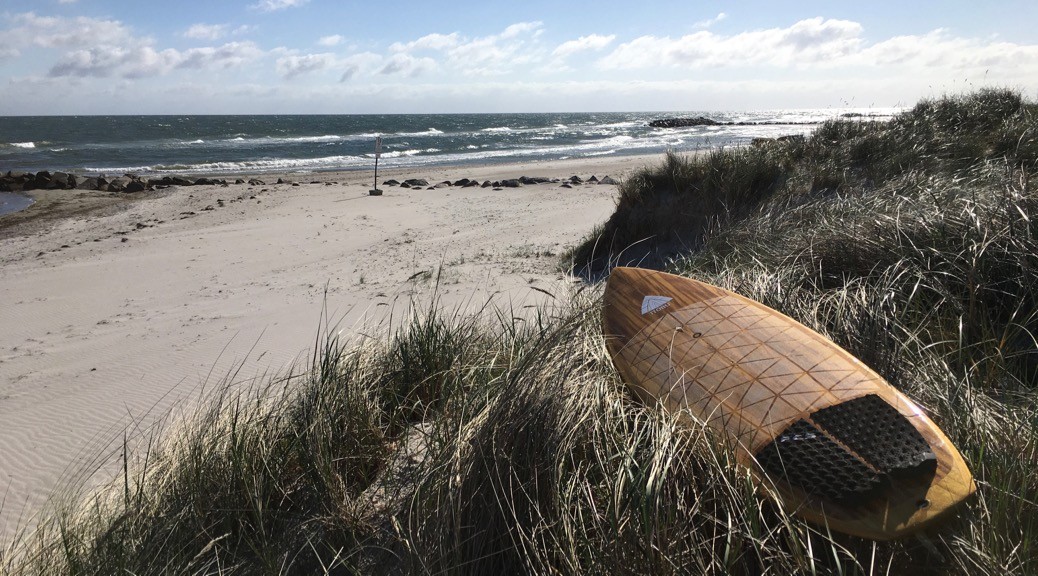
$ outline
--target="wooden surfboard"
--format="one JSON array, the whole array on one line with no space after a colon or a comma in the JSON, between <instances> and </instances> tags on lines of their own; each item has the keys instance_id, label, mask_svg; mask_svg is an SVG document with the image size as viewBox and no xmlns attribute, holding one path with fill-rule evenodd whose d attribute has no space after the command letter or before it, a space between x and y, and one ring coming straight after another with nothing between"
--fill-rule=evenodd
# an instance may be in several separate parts
<instances>
[{"instance_id":1,"label":"wooden surfboard","mask_svg":"<svg viewBox=\"0 0 1038 576\"><path fill-rule=\"evenodd\" d=\"M897 538L917 531L945 515L976 490L973 479L959 451L917 405L849 353L811 329L766 306L726 290L686 278L644 269L618 267L612 270L605 289L603 327L607 347L622 378L646 403L657 404L712 428L737 451L737 460L751 471L758 484L779 500L787 511L837 531L878 540Z\"/></svg>"}]
</instances>

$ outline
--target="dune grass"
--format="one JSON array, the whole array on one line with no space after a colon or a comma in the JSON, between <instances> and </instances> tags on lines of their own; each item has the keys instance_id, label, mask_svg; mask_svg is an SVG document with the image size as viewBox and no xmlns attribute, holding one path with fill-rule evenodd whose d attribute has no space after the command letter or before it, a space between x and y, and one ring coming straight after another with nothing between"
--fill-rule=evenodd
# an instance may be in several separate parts
<instances>
[{"instance_id":1,"label":"dune grass","mask_svg":"<svg viewBox=\"0 0 1038 576\"><path fill-rule=\"evenodd\" d=\"M640 259L732 289L779 309L837 341L921 403L961 449L978 481L978 493L957 516L918 540L878 543L832 533L791 517L761 493L705 429L683 425L657 408L637 403L617 379L600 333L600 287L589 286L522 320L503 310L463 313L427 303L382 336L346 341L326 326L307 367L259 384L221 386L195 415L124 455L123 474L99 491L65 495L37 519L37 527L6 547L0 562L2 574L892 574L1038 574L1038 234L1036 196L1029 183L1036 170L1035 107L1010 91L987 91L922 103L888 123L834 120L807 138L686 158L669 154L662 166L624 181L616 214L567 259L589 269L604 268L641 250Z\"/></svg>"}]
</instances>

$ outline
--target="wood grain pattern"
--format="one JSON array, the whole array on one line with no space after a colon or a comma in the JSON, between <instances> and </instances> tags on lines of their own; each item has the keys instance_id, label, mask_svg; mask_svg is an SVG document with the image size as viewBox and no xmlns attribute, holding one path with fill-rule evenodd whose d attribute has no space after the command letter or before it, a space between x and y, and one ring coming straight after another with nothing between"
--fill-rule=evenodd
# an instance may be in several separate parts
<instances>
[{"instance_id":1,"label":"wood grain pattern","mask_svg":"<svg viewBox=\"0 0 1038 576\"><path fill-rule=\"evenodd\" d=\"M809 328L768 307L728 291L693 280L654 271L621 267L613 270L606 286L603 326L607 346L623 379L647 403L661 402L666 409L679 412L720 432L738 452L738 460L752 471L759 484L781 501L787 510L838 531L883 540L911 533L943 516L976 490L963 458L940 429L914 403L853 356ZM752 456L794 423L815 411L869 394L876 394L903 415L920 432L937 457L937 470L932 478L893 479L890 486L867 502L837 503L806 493L779 478L768 478Z\"/></svg>"}]
</instances>

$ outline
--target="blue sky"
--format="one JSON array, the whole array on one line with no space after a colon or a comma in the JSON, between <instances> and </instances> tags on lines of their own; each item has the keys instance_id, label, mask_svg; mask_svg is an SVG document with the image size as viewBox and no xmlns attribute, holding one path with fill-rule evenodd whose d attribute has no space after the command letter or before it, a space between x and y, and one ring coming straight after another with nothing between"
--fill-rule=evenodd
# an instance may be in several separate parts
<instances>
[{"instance_id":1,"label":"blue sky","mask_svg":"<svg viewBox=\"0 0 1038 576\"><path fill-rule=\"evenodd\" d=\"M485 1L179 0L4 0L0 7L0 115L43 114L371 113L710 110L912 105L919 99L994 85L1014 88L1033 98L1038 88L1038 37L1033 32L1038 6L1034 0L1001 3L904 1L836 2L575 1Z\"/></svg>"}]
</instances>

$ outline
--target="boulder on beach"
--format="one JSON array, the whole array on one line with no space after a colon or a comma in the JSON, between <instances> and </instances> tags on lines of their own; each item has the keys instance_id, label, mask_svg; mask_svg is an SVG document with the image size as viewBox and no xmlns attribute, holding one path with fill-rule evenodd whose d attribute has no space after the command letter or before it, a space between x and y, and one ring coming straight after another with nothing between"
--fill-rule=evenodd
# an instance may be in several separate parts
<instances>
[{"instance_id":1,"label":"boulder on beach","mask_svg":"<svg viewBox=\"0 0 1038 576\"><path fill-rule=\"evenodd\" d=\"M78 181L76 188L82 190L98 190L98 178L92 177L85 177Z\"/></svg>"},{"instance_id":2,"label":"boulder on beach","mask_svg":"<svg viewBox=\"0 0 1038 576\"><path fill-rule=\"evenodd\" d=\"M384 180L383 185L388 186L399 186L400 182L394 179Z\"/></svg>"},{"instance_id":3,"label":"boulder on beach","mask_svg":"<svg viewBox=\"0 0 1038 576\"><path fill-rule=\"evenodd\" d=\"M108 183L108 191L121 192L125 190L125 189L132 181L131 179L123 176L111 180Z\"/></svg>"},{"instance_id":4,"label":"boulder on beach","mask_svg":"<svg viewBox=\"0 0 1038 576\"><path fill-rule=\"evenodd\" d=\"M409 185L406 187L429 187L429 182L424 179L407 179L402 183Z\"/></svg>"},{"instance_id":5,"label":"boulder on beach","mask_svg":"<svg viewBox=\"0 0 1038 576\"><path fill-rule=\"evenodd\" d=\"M146 188L145 184L139 180L132 180L126 184L123 190L124 193L134 193L144 191Z\"/></svg>"},{"instance_id":6,"label":"boulder on beach","mask_svg":"<svg viewBox=\"0 0 1038 576\"><path fill-rule=\"evenodd\" d=\"M551 179L546 177L533 177L523 176L518 179L524 185L533 185L547 183L551 181Z\"/></svg>"},{"instance_id":7,"label":"boulder on beach","mask_svg":"<svg viewBox=\"0 0 1038 576\"><path fill-rule=\"evenodd\" d=\"M619 183L618 181L607 175L602 178L599 182L599 184L606 185L618 185Z\"/></svg>"}]
</instances>

